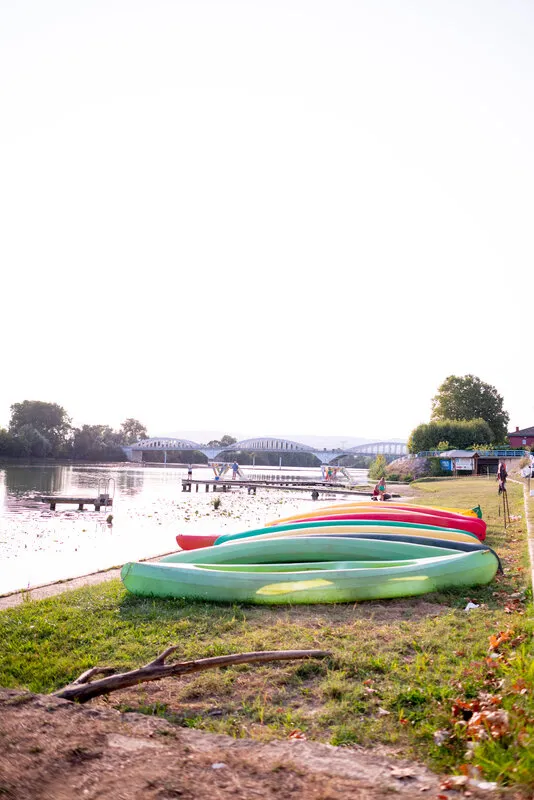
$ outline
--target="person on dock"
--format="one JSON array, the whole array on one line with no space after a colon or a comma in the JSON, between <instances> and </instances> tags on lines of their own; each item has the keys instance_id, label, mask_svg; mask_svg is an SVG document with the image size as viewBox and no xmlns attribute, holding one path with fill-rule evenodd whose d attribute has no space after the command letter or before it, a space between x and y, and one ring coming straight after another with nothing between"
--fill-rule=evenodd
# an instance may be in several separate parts
<instances>
[{"instance_id":1,"label":"person on dock","mask_svg":"<svg viewBox=\"0 0 534 800\"><path fill-rule=\"evenodd\" d=\"M232 464L232 479L236 479L237 476L239 472L239 466L236 460L235 462Z\"/></svg>"}]
</instances>

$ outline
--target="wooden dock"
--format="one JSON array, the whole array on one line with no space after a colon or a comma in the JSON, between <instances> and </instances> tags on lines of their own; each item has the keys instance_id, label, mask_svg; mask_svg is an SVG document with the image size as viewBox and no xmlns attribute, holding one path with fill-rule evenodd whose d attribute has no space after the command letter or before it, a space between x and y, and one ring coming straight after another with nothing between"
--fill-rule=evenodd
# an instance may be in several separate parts
<instances>
[{"instance_id":1,"label":"wooden dock","mask_svg":"<svg viewBox=\"0 0 534 800\"><path fill-rule=\"evenodd\" d=\"M233 488L246 488L249 494L256 494L257 488L268 489L281 489L291 491L311 492L313 499L317 499L320 494L326 495L341 494L359 496L372 497L372 492L357 486L352 487L348 484L338 484L322 481L299 481L279 479L246 481L229 479L210 480L182 478L182 492L192 491L192 486L198 492L200 486L204 486L206 492L213 491L227 492Z\"/></svg>"},{"instance_id":2,"label":"wooden dock","mask_svg":"<svg viewBox=\"0 0 534 800\"><path fill-rule=\"evenodd\" d=\"M106 494L102 494L96 497L81 497L50 495L41 495L33 499L50 504L50 510L56 510L56 504L63 504L78 505L78 510L84 510L84 505L94 505L94 511L100 511L101 507L107 508L113 506L113 498Z\"/></svg>"}]
</instances>

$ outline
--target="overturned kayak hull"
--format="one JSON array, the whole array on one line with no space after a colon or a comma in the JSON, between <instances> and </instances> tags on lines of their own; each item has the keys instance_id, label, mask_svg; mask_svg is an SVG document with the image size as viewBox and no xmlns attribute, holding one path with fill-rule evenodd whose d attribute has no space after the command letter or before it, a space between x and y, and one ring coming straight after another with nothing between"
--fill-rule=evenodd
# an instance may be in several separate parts
<instances>
[{"instance_id":1,"label":"overturned kayak hull","mask_svg":"<svg viewBox=\"0 0 534 800\"><path fill-rule=\"evenodd\" d=\"M274 526L289 523L298 519L312 518L323 516L353 513L358 513L370 511L374 514L390 513L394 512L412 514L429 514L433 516L444 517L462 522L467 519L476 520L482 519L479 505L474 509L460 509L437 507L403 503L394 503L388 502L387 506L379 502L344 502L316 508L310 511L292 515L288 517L272 520L266 523L267 526Z\"/></svg>"},{"instance_id":2,"label":"overturned kayak hull","mask_svg":"<svg viewBox=\"0 0 534 800\"><path fill-rule=\"evenodd\" d=\"M298 522L294 522L284 525L270 526L241 532L233 534L225 534L218 536L214 534L195 534L183 533L176 536L177 543L182 550L192 550L239 539L261 536L270 538L297 535L308 535L323 532L356 533L373 533L388 532L394 534L409 532L413 536L435 536L457 541L479 541L475 534L460 530L440 526L407 522L399 522L381 519L339 519L317 520L310 519Z\"/></svg>"},{"instance_id":3,"label":"overturned kayak hull","mask_svg":"<svg viewBox=\"0 0 534 800\"><path fill-rule=\"evenodd\" d=\"M455 517L441 516L417 512L410 512L402 510L395 510L385 509L378 512L369 509L342 513L318 514L311 517L295 517L294 522L318 521L355 520L402 522L408 522L462 530L473 534L482 542L486 536L486 523L482 520L475 517ZM266 526L270 528L279 526Z\"/></svg>"},{"instance_id":4,"label":"overturned kayak hull","mask_svg":"<svg viewBox=\"0 0 534 800\"><path fill-rule=\"evenodd\" d=\"M386 520L360 520L333 520L319 521L309 520L270 527L265 527L232 534L224 534L217 538L215 544L219 545L226 542L259 536L264 539L288 536L308 535L320 533L334 533L338 534L359 533L377 533L386 532L392 534L409 534L415 536L431 537L461 541L473 541L477 543L478 539L473 533L431 525L419 524L407 522L394 522Z\"/></svg>"},{"instance_id":5,"label":"overturned kayak hull","mask_svg":"<svg viewBox=\"0 0 534 800\"><path fill-rule=\"evenodd\" d=\"M196 534L192 533L184 533L176 535L176 542L182 550L193 550L214 545L220 534L214 534L200 533Z\"/></svg>"},{"instance_id":6,"label":"overturned kayak hull","mask_svg":"<svg viewBox=\"0 0 534 800\"><path fill-rule=\"evenodd\" d=\"M458 586L470 586L488 583L493 579L499 562L493 553L482 545L472 544L470 550L458 551L442 542L442 546L403 542L315 536L261 540L254 539L207 548L201 551L177 553L156 564L133 562L125 565L121 572L122 581L128 590L137 595L205 600L215 602L240 602L258 604L336 603L413 596Z\"/></svg>"}]
</instances>

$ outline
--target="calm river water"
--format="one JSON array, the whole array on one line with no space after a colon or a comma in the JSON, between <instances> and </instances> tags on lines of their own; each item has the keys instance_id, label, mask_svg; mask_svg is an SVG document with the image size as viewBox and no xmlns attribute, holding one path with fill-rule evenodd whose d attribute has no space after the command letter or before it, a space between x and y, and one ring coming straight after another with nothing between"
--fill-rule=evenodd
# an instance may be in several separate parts
<instances>
[{"instance_id":1,"label":"calm river water","mask_svg":"<svg viewBox=\"0 0 534 800\"><path fill-rule=\"evenodd\" d=\"M201 486L199 492L181 492L181 479L187 475L186 467L164 467L76 465L0 465L0 595L121 565L127 561L153 557L177 550L175 534L185 531L236 531L261 526L267 521L313 507L310 492L258 489L257 495L248 495L245 489L236 488L228 493L206 493ZM114 497L112 508L94 512L92 505L79 512L76 505L56 505L56 511L50 511L48 504L35 499L36 495L57 494L73 496L94 496L108 485ZM320 469L306 469L242 468L245 477L284 476L321 478ZM195 467L193 477L212 479L214 474L210 468ZM366 482L366 470L349 470L354 482ZM222 501L216 510L212 502L216 497ZM111 525L106 521L110 513L113 517ZM321 505L334 500L327 498Z\"/></svg>"}]
</instances>

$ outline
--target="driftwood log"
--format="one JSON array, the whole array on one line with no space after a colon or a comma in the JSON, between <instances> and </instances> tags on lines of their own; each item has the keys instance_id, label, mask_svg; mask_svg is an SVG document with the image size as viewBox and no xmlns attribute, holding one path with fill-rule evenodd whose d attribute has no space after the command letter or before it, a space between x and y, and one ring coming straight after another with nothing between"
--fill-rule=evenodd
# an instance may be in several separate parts
<instances>
[{"instance_id":1,"label":"driftwood log","mask_svg":"<svg viewBox=\"0 0 534 800\"><path fill-rule=\"evenodd\" d=\"M246 663L263 663L272 661L317 658L323 658L330 655L327 651L311 650L261 651L199 659L193 661L165 664L165 659L179 648L177 646L171 646L153 660L141 668L116 675L114 667L95 667L88 670L67 686L53 693L53 695L67 700L84 703L95 697L145 682L159 680L167 677L188 674L212 668L231 666ZM90 680L97 675L107 676L94 681Z\"/></svg>"}]
</instances>

